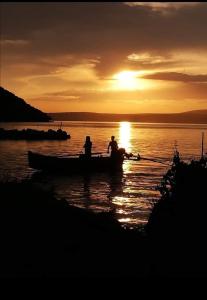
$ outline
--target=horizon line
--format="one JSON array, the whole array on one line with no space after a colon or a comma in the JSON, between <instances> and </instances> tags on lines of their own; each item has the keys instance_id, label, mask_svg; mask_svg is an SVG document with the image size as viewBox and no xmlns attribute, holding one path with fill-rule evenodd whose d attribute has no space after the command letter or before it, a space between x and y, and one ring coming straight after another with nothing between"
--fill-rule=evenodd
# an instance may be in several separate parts
<instances>
[{"instance_id":1,"label":"horizon line","mask_svg":"<svg viewBox=\"0 0 207 300\"><path fill-rule=\"evenodd\" d=\"M61 114L62 113L75 113L84 114L88 113L93 114L102 114L119 115L132 115L149 114L177 114L188 113L195 112L206 111L207 113L207 108L205 109L201 109L193 110L178 112L149 112L133 113L116 113L102 112L98 112L82 111L70 111L54 112L47 112L47 114L52 114L57 113Z\"/></svg>"}]
</instances>

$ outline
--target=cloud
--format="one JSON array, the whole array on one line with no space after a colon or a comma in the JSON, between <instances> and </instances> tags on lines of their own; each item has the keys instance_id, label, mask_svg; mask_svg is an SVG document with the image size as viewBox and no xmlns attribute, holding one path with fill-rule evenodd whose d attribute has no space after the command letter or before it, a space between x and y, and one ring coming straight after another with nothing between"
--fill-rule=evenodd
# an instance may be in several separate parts
<instances>
[{"instance_id":1,"label":"cloud","mask_svg":"<svg viewBox=\"0 0 207 300\"><path fill-rule=\"evenodd\" d=\"M128 60L134 62L138 62L150 64L158 64L163 62L167 60L166 59L165 57L160 55L156 55L154 56L149 53L141 53L139 54L133 53L127 56ZM166 61L170 61L169 59Z\"/></svg>"},{"instance_id":2,"label":"cloud","mask_svg":"<svg viewBox=\"0 0 207 300\"><path fill-rule=\"evenodd\" d=\"M155 11L175 9L180 9L189 7L193 7L198 5L202 2L125 2L126 5L134 7L138 6L143 7L148 7L153 10Z\"/></svg>"},{"instance_id":3,"label":"cloud","mask_svg":"<svg viewBox=\"0 0 207 300\"><path fill-rule=\"evenodd\" d=\"M5 39L1 41L0 40L0 45L13 46L11 47L16 46L24 46L29 44L29 41L27 40L23 40L19 39L21 40L16 39L16 40Z\"/></svg>"},{"instance_id":4,"label":"cloud","mask_svg":"<svg viewBox=\"0 0 207 300\"><path fill-rule=\"evenodd\" d=\"M197 75L192 75L180 73L174 72L159 72L155 73L142 76L142 78L148 79L159 80L175 81L186 82L207 82L207 74Z\"/></svg>"},{"instance_id":5,"label":"cloud","mask_svg":"<svg viewBox=\"0 0 207 300\"><path fill-rule=\"evenodd\" d=\"M22 40L29 41L24 49L18 50L15 46L5 49L7 57L12 56L18 51L19 59L26 60L39 60L45 57L58 57L69 55L74 56L74 60L89 59L96 59L100 57L99 61L96 65L97 72L101 76L106 74L108 69L110 73L119 67L126 66L126 58L133 53L151 53L156 51L159 58L174 50L183 51L187 49L193 49L207 48L207 3L198 3L195 5L182 5L182 9L177 10L170 16L164 16L154 11L149 10L146 5L138 6L130 6L123 3L60 3L42 3L24 3L2 4L2 39L11 41ZM16 26L16 20L18 20L18 26Z\"/></svg>"},{"instance_id":6,"label":"cloud","mask_svg":"<svg viewBox=\"0 0 207 300\"><path fill-rule=\"evenodd\" d=\"M48 93L41 95L37 97L30 97L30 99L29 100L33 102L34 101L43 102L47 101L51 102L52 101L61 102L65 102L76 101L80 99L80 96L76 95L70 95L70 93L66 93L65 95L60 92L61 93L58 92L54 93Z\"/></svg>"}]
</instances>

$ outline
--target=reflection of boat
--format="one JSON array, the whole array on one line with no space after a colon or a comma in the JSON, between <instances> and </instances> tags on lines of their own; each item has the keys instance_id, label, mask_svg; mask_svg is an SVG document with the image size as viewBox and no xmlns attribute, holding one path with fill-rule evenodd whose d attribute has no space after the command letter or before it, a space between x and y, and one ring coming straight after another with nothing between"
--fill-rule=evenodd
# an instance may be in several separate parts
<instances>
[{"instance_id":1,"label":"reflection of boat","mask_svg":"<svg viewBox=\"0 0 207 300\"><path fill-rule=\"evenodd\" d=\"M22 140L65 140L71 137L66 133L68 132L61 130L63 129L58 129L57 131L50 129L47 131L31 129L26 129L20 130L14 129L8 130L1 128L0 129L0 139L5 140L3 139Z\"/></svg>"},{"instance_id":2,"label":"reflection of boat","mask_svg":"<svg viewBox=\"0 0 207 300\"><path fill-rule=\"evenodd\" d=\"M93 156L89 158L85 157L85 155L82 155L74 157L61 157L45 155L29 151L28 153L29 167L40 170L52 172L67 173L74 173L82 172L89 173L94 171L103 172L118 171L122 171L122 167L124 158L123 153L118 152L116 156L112 158L108 156Z\"/></svg>"}]
</instances>

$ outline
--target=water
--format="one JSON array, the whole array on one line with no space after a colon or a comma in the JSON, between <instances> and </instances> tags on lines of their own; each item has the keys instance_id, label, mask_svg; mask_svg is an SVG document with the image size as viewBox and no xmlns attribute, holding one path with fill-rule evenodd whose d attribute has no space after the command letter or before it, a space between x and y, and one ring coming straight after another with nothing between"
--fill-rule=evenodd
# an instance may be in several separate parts
<instances>
[{"instance_id":1,"label":"water","mask_svg":"<svg viewBox=\"0 0 207 300\"><path fill-rule=\"evenodd\" d=\"M182 158L186 160L199 157L201 152L201 132L206 132L207 125L177 124L159 124L120 122L76 122L64 121L63 128L71 135L71 139L64 141L0 141L0 177L4 177L21 179L30 176L36 172L28 167L27 152L29 150L46 154L64 155L83 152L83 146L86 135L90 135L93 143L93 152L106 152L111 135L114 135L120 147L124 147L129 152L136 154L139 152L141 156L148 158L160 157L164 163L171 163L175 141L177 141L178 148ZM132 161L125 161L123 166L124 172L116 176L110 176L106 174L93 174L86 176L77 175L71 176L55 176L53 175L41 176L35 180L43 182L45 186L53 188L58 198L64 197L69 203L79 207L83 207L96 211L107 211L114 209L117 218L124 226L135 227L146 223L153 204L160 196L156 188L160 181L163 175L167 170L169 166L149 161L142 160L138 162ZM57 129L60 122L52 123L1 123L0 127L9 128L16 128L20 129L27 128L46 130L50 128Z\"/></svg>"}]
</instances>

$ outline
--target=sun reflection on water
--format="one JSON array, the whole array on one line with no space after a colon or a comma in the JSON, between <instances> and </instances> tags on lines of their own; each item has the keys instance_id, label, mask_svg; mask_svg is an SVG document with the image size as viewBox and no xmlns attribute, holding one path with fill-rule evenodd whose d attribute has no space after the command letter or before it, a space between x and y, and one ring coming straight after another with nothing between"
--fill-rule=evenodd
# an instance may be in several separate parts
<instances>
[{"instance_id":1,"label":"sun reflection on water","mask_svg":"<svg viewBox=\"0 0 207 300\"><path fill-rule=\"evenodd\" d=\"M120 122L119 133L119 147L121 147L125 148L127 152L130 152L131 150L131 123L129 122Z\"/></svg>"},{"instance_id":2,"label":"sun reflection on water","mask_svg":"<svg viewBox=\"0 0 207 300\"><path fill-rule=\"evenodd\" d=\"M121 148L125 148L126 152L130 153L131 151L132 146L131 143L131 123L129 122L120 122L119 127L119 147ZM128 161L125 161L123 167L124 172L130 172L130 167L131 167Z\"/></svg>"}]
</instances>

